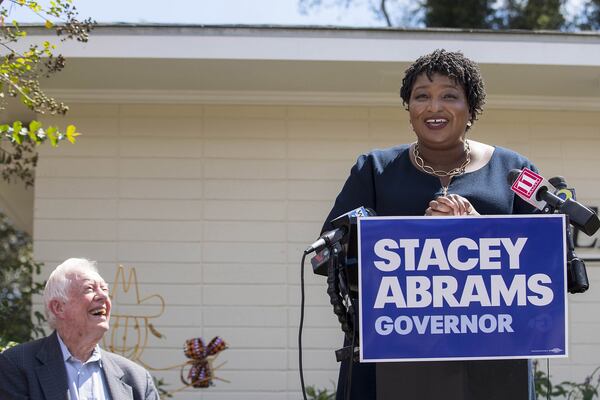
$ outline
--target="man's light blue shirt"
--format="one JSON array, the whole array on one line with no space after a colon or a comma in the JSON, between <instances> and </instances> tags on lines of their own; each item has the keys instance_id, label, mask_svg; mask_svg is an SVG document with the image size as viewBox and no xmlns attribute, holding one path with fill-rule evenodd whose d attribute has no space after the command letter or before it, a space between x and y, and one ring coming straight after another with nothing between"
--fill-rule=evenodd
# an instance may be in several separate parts
<instances>
[{"instance_id":1,"label":"man's light blue shirt","mask_svg":"<svg viewBox=\"0 0 600 400\"><path fill-rule=\"evenodd\" d=\"M71 354L59 335L57 335L62 352L67 373L70 398L72 400L110 400L109 392L102 369L102 364L100 348L96 345L90 358L86 361L82 362L71 355Z\"/></svg>"}]
</instances>

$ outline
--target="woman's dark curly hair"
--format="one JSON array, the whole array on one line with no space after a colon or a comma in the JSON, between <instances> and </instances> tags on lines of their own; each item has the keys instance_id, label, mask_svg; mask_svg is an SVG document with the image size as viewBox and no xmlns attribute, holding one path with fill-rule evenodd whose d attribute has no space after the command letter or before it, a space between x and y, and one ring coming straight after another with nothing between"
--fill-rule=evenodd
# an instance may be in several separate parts
<instances>
[{"instance_id":1,"label":"woman's dark curly hair","mask_svg":"<svg viewBox=\"0 0 600 400\"><path fill-rule=\"evenodd\" d=\"M420 57L405 71L405 75L402 81L400 93L404 105L408 108L409 101L414 83L418 76L424 72L431 81L435 73L447 76L463 87L465 91L471 117L470 121L473 122L477 119L477 115L482 113L485 100L485 94L484 83L477 64L464 56L461 52L450 52L443 49L438 49L431 53Z\"/></svg>"}]
</instances>

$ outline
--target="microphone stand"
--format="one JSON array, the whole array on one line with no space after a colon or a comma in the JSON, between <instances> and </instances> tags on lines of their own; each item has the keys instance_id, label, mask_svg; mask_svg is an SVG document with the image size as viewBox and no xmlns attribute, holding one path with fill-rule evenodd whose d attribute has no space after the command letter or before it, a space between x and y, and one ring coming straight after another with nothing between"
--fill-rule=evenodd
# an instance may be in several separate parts
<instances>
[{"instance_id":1,"label":"microphone stand","mask_svg":"<svg viewBox=\"0 0 600 400\"><path fill-rule=\"evenodd\" d=\"M567 285L569 293L583 293L589 289L589 282L584 261L582 260L576 255L572 231L570 224L569 216L565 214L566 224L566 233L567 255Z\"/></svg>"},{"instance_id":2,"label":"microphone stand","mask_svg":"<svg viewBox=\"0 0 600 400\"><path fill-rule=\"evenodd\" d=\"M329 258L327 268L327 292L330 298L330 302L333 307L334 313L338 318L345 336L344 347L335 351L336 359L338 362L347 361L348 365L346 381L343 388L345 395L345 399L349 400L351 395L353 364L358 361L359 354L359 350L356 345L358 336L355 308L348 284L345 252L341 243L337 242L329 246ZM337 390L343 390L339 386Z\"/></svg>"},{"instance_id":3,"label":"microphone stand","mask_svg":"<svg viewBox=\"0 0 600 400\"><path fill-rule=\"evenodd\" d=\"M589 289L589 282L584 261L579 258L576 254L572 231L570 218L568 214L562 211L560 207L548 204L543 213L554 213L557 211L565 216L566 241L567 273L567 288L569 293L583 293Z\"/></svg>"},{"instance_id":4,"label":"microphone stand","mask_svg":"<svg viewBox=\"0 0 600 400\"><path fill-rule=\"evenodd\" d=\"M358 360L358 349L353 348L358 336L354 303L347 282L347 272L345 262L345 254L342 246L340 242L336 242L329 247L330 253L327 268L327 290L334 313L337 317L345 336L345 342L352 344L335 351L337 362L341 361L351 359L351 362Z\"/></svg>"}]
</instances>

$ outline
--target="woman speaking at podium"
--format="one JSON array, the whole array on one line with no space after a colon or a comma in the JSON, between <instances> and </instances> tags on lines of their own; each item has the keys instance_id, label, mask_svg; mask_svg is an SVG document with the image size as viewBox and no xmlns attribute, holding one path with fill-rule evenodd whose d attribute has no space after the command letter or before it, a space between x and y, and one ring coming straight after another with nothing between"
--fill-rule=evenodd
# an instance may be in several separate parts
<instances>
[{"instance_id":1,"label":"woman speaking at podium","mask_svg":"<svg viewBox=\"0 0 600 400\"><path fill-rule=\"evenodd\" d=\"M532 211L529 205L513 194L507 182L507 174L512 169L535 168L528 159L513 151L470 139L473 125L482 111L485 99L484 85L478 66L459 52L437 50L419 58L406 70L400 92L403 103L409 114L410 125L415 135L415 142L369 152L359 157L335 202L322 231L332 230L330 221L336 217L361 206L372 208L379 216L453 216L528 213ZM429 363L403 363L408 369L412 365L423 374L423 389L419 400L429 400L427 386L443 385L444 375L445 365L458 370L464 393L462 400L495 399L491 383L500 387L511 384L515 370L529 376L520 379L529 379L528 391L517 399L534 399L532 376L525 360L502 360L498 361L453 361ZM355 363L352 367L350 398L358 400L376 399L376 365ZM346 399L348 364L347 360L341 364L337 395L338 400ZM398 394L398 399L413 399L403 396L402 389ZM454 398L450 392L445 399Z\"/></svg>"}]
</instances>

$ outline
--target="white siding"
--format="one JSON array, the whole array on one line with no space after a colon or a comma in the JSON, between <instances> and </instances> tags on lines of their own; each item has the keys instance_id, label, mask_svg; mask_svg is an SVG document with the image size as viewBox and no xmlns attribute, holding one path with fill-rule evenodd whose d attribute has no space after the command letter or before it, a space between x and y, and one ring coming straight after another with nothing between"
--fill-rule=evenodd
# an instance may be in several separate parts
<instances>
[{"instance_id":1,"label":"white siding","mask_svg":"<svg viewBox=\"0 0 600 400\"><path fill-rule=\"evenodd\" d=\"M195 105L73 105L69 117L84 134L75 146L64 144L57 150L42 150L35 189L34 234L36 257L45 263L44 276L66 257L81 256L97 260L104 278L112 282L118 264L137 268L142 296L161 294L166 302L165 313L151 322L166 338L152 338L141 359L157 369L186 361L181 350L185 338L222 336L231 347L219 357L227 363L216 374L232 383L217 382L210 390L179 392L177 399L241 400L300 399L297 366L297 329L299 317L299 264L302 251L315 237L356 156L370 149L414 140L403 108ZM488 110L469 135L474 139L511 148L531 157L547 177L562 174L576 187L581 201L600 206L600 124L595 113ZM304 338L305 382L324 388L338 377L333 350L341 346L341 334L325 294L325 277L314 276L306 263L307 303ZM600 268L588 265L593 287L587 294L570 296L570 359L551 362L551 373L559 381L565 379L580 381L600 363L600 340L596 333L600 327ZM155 373L166 378L172 389L180 387L178 370ZM155 304L139 308L145 312L157 311Z\"/></svg>"}]
</instances>

